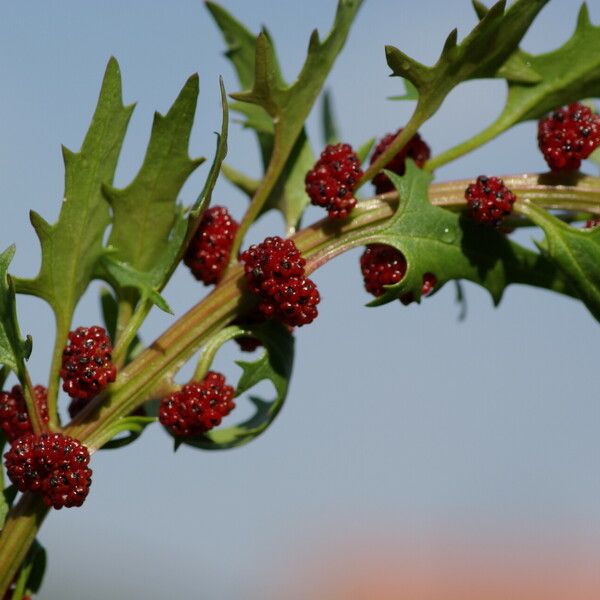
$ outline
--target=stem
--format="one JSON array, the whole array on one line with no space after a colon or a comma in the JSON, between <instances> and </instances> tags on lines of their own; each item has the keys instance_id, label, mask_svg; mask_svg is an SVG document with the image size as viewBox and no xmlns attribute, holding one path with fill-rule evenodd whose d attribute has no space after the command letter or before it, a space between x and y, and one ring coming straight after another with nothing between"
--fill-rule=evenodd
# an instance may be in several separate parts
<instances>
[{"instance_id":1,"label":"stem","mask_svg":"<svg viewBox=\"0 0 600 600\"><path fill-rule=\"evenodd\" d=\"M0 536L0 597L3 597L12 582L28 551L35 538L37 532L49 510L44 504L39 494L25 493L11 511L10 516L7 520Z\"/></svg>"},{"instance_id":2,"label":"stem","mask_svg":"<svg viewBox=\"0 0 600 600\"><path fill-rule=\"evenodd\" d=\"M214 360L215 355L223 344L230 340L243 336L252 336L251 332L236 325L232 325L223 329L218 332L205 343L199 360L191 380L198 381L203 380L208 372Z\"/></svg>"},{"instance_id":3,"label":"stem","mask_svg":"<svg viewBox=\"0 0 600 600\"><path fill-rule=\"evenodd\" d=\"M33 432L35 435L39 435L46 430L46 426L42 419L30 376L28 371L23 364L19 374L19 379L21 382L28 415L31 423Z\"/></svg>"},{"instance_id":4,"label":"stem","mask_svg":"<svg viewBox=\"0 0 600 600\"><path fill-rule=\"evenodd\" d=\"M59 384L60 384L59 374L62 364L62 356L66 341L68 336L70 324L69 322L64 323L57 320L57 327L49 377L48 390L47 396L48 400L48 409L49 421L48 425L50 430L58 430L60 427L57 408Z\"/></svg>"},{"instance_id":5,"label":"stem","mask_svg":"<svg viewBox=\"0 0 600 600\"><path fill-rule=\"evenodd\" d=\"M135 310L131 313L131 305L129 303L130 311L126 322L124 317L121 323L122 330L119 332L119 326L117 326L116 344L113 351L113 361L118 370L125 364L130 346L136 335L139 329L145 320L152 307L152 303L148 301L141 301ZM121 317L121 308L119 308L119 317Z\"/></svg>"},{"instance_id":6,"label":"stem","mask_svg":"<svg viewBox=\"0 0 600 600\"><path fill-rule=\"evenodd\" d=\"M199 303L193 307L119 373L117 381L85 408L64 432L79 439L93 452L113 437L116 423L167 385L170 379L179 369L207 340L250 307L253 300L244 293L243 270L239 264L231 267L217 287ZM393 213L398 200L395 191L359 203L352 213L352 219L343 223L333 223L326 218L298 232L293 239L307 261L306 269L309 273L350 247L367 242ZM564 209L600 214L600 178L574 174L557 176L528 174L520 176L508 176L503 179L518 194L540 207ZM47 511L39 497L26 494L9 515L0 537L0 593L8 587ZM430 185L430 198L433 204L458 211L465 205L464 192L470 179ZM531 265L522 265L523 282L545 286L544 274L531 273Z\"/></svg>"},{"instance_id":7,"label":"stem","mask_svg":"<svg viewBox=\"0 0 600 600\"><path fill-rule=\"evenodd\" d=\"M494 139L511 126L513 123L503 119L499 120L493 123L485 129L471 138L445 151L429 160L424 166L425 171L433 172L438 168L463 156Z\"/></svg>"},{"instance_id":8,"label":"stem","mask_svg":"<svg viewBox=\"0 0 600 600\"><path fill-rule=\"evenodd\" d=\"M355 188L355 192L363 185L375 177L394 157L410 140L416 133L425 120L418 109L413 114L411 118L407 124L386 149L377 159L365 172Z\"/></svg>"}]
</instances>

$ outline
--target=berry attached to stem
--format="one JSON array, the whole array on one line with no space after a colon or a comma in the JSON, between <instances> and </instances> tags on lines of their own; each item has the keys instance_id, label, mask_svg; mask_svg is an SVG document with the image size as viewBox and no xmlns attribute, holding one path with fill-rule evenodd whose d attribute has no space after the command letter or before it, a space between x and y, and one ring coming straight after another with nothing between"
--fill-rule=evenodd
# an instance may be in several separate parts
<instances>
[{"instance_id":1,"label":"berry attached to stem","mask_svg":"<svg viewBox=\"0 0 600 600\"><path fill-rule=\"evenodd\" d=\"M207 285L217 284L228 263L232 247L239 225L231 216L226 208L221 206L214 206L207 209L204 213L198 228L188 247L184 257L184 262L190 269L195 278Z\"/></svg>"},{"instance_id":2,"label":"berry attached to stem","mask_svg":"<svg viewBox=\"0 0 600 600\"><path fill-rule=\"evenodd\" d=\"M422 168L430 157L431 153L429 146L424 142L419 133L416 133L408 142L392 159L384 168L399 175L404 175L406 167L405 164L407 158L411 158L419 168ZM391 133L384 136L378 143L371 157L370 162L371 166L377 160L403 130L402 128L395 133ZM395 190L394 186L389 178L383 172L379 172L372 180L374 186L377 194L381 194Z\"/></svg>"},{"instance_id":3,"label":"berry attached to stem","mask_svg":"<svg viewBox=\"0 0 600 600\"><path fill-rule=\"evenodd\" d=\"M161 400L159 411L159 420L174 436L188 436L199 435L208 431L221 423L222 418L228 415L236 405L233 401L235 391L232 386L226 385L225 378L222 374L210 370L202 381L193 381L183 386L180 390L169 395Z\"/></svg>"},{"instance_id":4,"label":"berry attached to stem","mask_svg":"<svg viewBox=\"0 0 600 600\"><path fill-rule=\"evenodd\" d=\"M46 505L56 508L81 506L87 496L91 483L92 470L88 467L90 457L88 449L74 438L58 433L44 433L39 436L32 434L26 434L15 440L10 449L4 456L8 477L20 492L36 492L41 495Z\"/></svg>"},{"instance_id":5,"label":"berry attached to stem","mask_svg":"<svg viewBox=\"0 0 600 600\"><path fill-rule=\"evenodd\" d=\"M312 322L318 315L317 305L320 301L320 295L313 281L305 276L305 261L292 240L273 236L265 239L262 243L252 246L241 255L249 290L260 297L259 310L267 319L276 319L291 327L301 326Z\"/></svg>"},{"instance_id":6,"label":"berry attached to stem","mask_svg":"<svg viewBox=\"0 0 600 600\"><path fill-rule=\"evenodd\" d=\"M63 380L63 389L70 397L85 400L89 400L98 394L110 383L114 382L116 378L116 368L112 363L112 345L106 332L102 327L93 326L89 328L80 327L68 334L69 342L63 351L62 364L60 375Z\"/></svg>"},{"instance_id":7,"label":"berry attached to stem","mask_svg":"<svg viewBox=\"0 0 600 600\"><path fill-rule=\"evenodd\" d=\"M513 209L513 205L516 200L516 196L506 187L501 179L494 177L489 177L481 175L477 178L476 182L468 186L465 192L465 198L467 202L469 216L478 223L488 225L497 226L502 222L503 218L511 214Z\"/></svg>"},{"instance_id":8,"label":"berry attached to stem","mask_svg":"<svg viewBox=\"0 0 600 600\"><path fill-rule=\"evenodd\" d=\"M33 433L33 431L28 413L23 391L20 385L14 385L10 392L0 392L0 427L6 438L11 443L16 439L24 434ZM38 385L34 387L35 401L38 406L38 411L43 423L48 423L47 389L44 386Z\"/></svg>"},{"instance_id":9,"label":"berry attached to stem","mask_svg":"<svg viewBox=\"0 0 600 600\"><path fill-rule=\"evenodd\" d=\"M367 246L360 259L360 265L366 291L377 297L383 295L385 287L399 283L406 273L407 263L403 254L394 247L384 244L372 244ZM424 274L421 294L425 296L430 294L437 283L435 275L429 272ZM400 301L406 305L414 301L414 296L410 291L400 296Z\"/></svg>"},{"instance_id":10,"label":"berry attached to stem","mask_svg":"<svg viewBox=\"0 0 600 600\"><path fill-rule=\"evenodd\" d=\"M339 219L346 218L357 202L353 194L356 184L362 176L362 170L359 158L349 144L327 145L315 165L307 174L305 180L306 191L311 200L312 204L326 209L330 218Z\"/></svg>"},{"instance_id":11,"label":"berry attached to stem","mask_svg":"<svg viewBox=\"0 0 600 600\"><path fill-rule=\"evenodd\" d=\"M600 144L600 116L596 114L588 107L577 102L556 110L548 116L540 120L538 124L538 145L543 154L546 161L552 171L566 171L579 169L582 160L586 159Z\"/></svg>"}]
</instances>

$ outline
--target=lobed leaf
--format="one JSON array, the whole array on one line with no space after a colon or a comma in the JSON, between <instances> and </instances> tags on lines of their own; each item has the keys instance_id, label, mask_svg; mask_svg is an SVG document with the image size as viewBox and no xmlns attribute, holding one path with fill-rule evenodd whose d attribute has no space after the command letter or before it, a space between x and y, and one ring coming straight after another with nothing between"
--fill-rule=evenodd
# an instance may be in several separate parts
<instances>
[{"instance_id":1,"label":"lobed leaf","mask_svg":"<svg viewBox=\"0 0 600 600\"><path fill-rule=\"evenodd\" d=\"M538 245L545 256L561 270L570 281L574 290L596 319L600 322L600 226L585 230L577 229L564 222L531 203L526 203L524 209L527 216L545 232L545 242Z\"/></svg>"},{"instance_id":2,"label":"lobed leaf","mask_svg":"<svg viewBox=\"0 0 600 600\"><path fill-rule=\"evenodd\" d=\"M458 214L445 210L430 203L427 191L432 176L417 168L409 159L405 176L400 177L393 173L386 172L394 184L401 199L397 211L374 235L372 241L387 244L396 248L402 252L407 262L406 276L397 284L388 287L383 295L373 301L370 305L379 305L395 300L402 294L410 292L416 300L420 300L423 277L426 273L433 273L437 280L437 288L448 281L465 279L481 285L489 291L495 304L499 302L506 287L512 283L525 283L572 295L571 285L560 270L544 257L513 242L493 228L478 225Z\"/></svg>"},{"instance_id":3,"label":"lobed leaf","mask_svg":"<svg viewBox=\"0 0 600 600\"><path fill-rule=\"evenodd\" d=\"M15 252L15 246L13 245L0 254L0 363L20 376L24 370L24 361L29 358L32 345L30 336L23 341L20 333L16 311L16 301L14 285L11 277L8 273L8 268Z\"/></svg>"},{"instance_id":4,"label":"lobed leaf","mask_svg":"<svg viewBox=\"0 0 600 600\"><path fill-rule=\"evenodd\" d=\"M101 191L101 186L112 183L119 155L133 107L123 105L122 100L120 69L116 60L112 57L107 66L97 106L91 124L79 153L63 148L65 167L65 193L58 221L52 226L35 212L31 212L31 221L41 242L42 262L38 275L31 280L16 279L17 291L40 296L51 305L59 325L59 337L66 336L76 304L92 279L97 262L103 251L102 246L103 235L110 221L109 206Z\"/></svg>"},{"instance_id":5,"label":"lobed leaf","mask_svg":"<svg viewBox=\"0 0 600 600\"><path fill-rule=\"evenodd\" d=\"M113 222L107 248L108 256L103 257L104 272L109 274L108 281L118 290L122 287L134 287L137 291L131 303L136 304L139 297L149 298L163 310L169 309L158 293L165 283L166 271L155 268L162 258L181 211L177 205L177 197L186 180L205 159L191 159L188 154L189 142L194 119L199 91L199 82L197 74L189 78L172 106L165 116L155 113L151 136L143 163L134 180L126 187L120 190L106 185L103 191L113 210Z\"/></svg>"},{"instance_id":6,"label":"lobed leaf","mask_svg":"<svg viewBox=\"0 0 600 600\"><path fill-rule=\"evenodd\" d=\"M263 181L263 195L259 204L262 211L274 208L282 213L289 233L294 231L309 200L304 190L304 176L315 161L305 134L304 123L340 50L345 42L351 24L363 0L340 0L332 31L322 43L316 31L311 36L306 60L296 81L288 86L283 79L271 37L264 28L255 40L252 34L222 8L209 1L207 6L224 35L228 48L227 56L232 62L244 91L230 96L238 102L232 103L232 108L243 113L246 117L245 125L255 130L261 147L264 168L268 176Z\"/></svg>"},{"instance_id":7,"label":"lobed leaf","mask_svg":"<svg viewBox=\"0 0 600 600\"><path fill-rule=\"evenodd\" d=\"M506 11L506 0L499 0L488 11L480 2L474 3L481 20L478 24L461 43L457 43L457 29L453 30L447 38L438 61L431 67L424 65L408 56L393 46L386 46L386 58L393 75L402 77L412 83L418 92L417 112L423 120L434 114L450 91L460 83L473 79L495 77L500 69L510 60L520 62L512 56L518 49L519 44L536 16L549 0L518 0ZM518 76L517 64L512 66L513 76ZM524 76L521 72L520 77L533 77L533 73L528 71ZM407 87L407 94L414 97L414 91ZM523 60L519 65L523 68Z\"/></svg>"},{"instance_id":8,"label":"lobed leaf","mask_svg":"<svg viewBox=\"0 0 600 600\"><path fill-rule=\"evenodd\" d=\"M275 399L267 400L251 396L249 398L256 408L255 414L249 419L238 425L211 430L204 435L177 440L177 442L207 450L221 450L237 447L248 443L263 433L271 424L283 406L287 393L293 367L294 351L294 338L284 326L276 322L268 322L262 325L250 328L254 336L260 339L264 346L264 352L257 361L238 361L237 363L243 370L236 389L236 396L239 396L263 381L271 382L275 390Z\"/></svg>"}]
</instances>

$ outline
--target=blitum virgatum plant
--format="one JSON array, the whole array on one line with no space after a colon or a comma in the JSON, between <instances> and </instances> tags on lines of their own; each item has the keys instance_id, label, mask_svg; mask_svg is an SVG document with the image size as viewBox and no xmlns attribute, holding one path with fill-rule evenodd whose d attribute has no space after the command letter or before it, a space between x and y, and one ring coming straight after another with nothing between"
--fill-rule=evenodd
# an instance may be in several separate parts
<instances>
[{"instance_id":1,"label":"blitum virgatum plant","mask_svg":"<svg viewBox=\"0 0 600 600\"><path fill-rule=\"evenodd\" d=\"M123 105L118 61L109 60L93 119L79 152L64 150L66 190L57 223L51 225L34 212L30 216L41 246L41 267L36 277L27 280L9 273L14 245L0 254L0 358L4 391L0 396L0 417L7 475L0 494L0 597L20 599L39 591L47 557L35 536L51 508L78 506L92 493L90 454L134 442L148 426L162 424L173 437L175 447L184 444L204 450L225 450L249 443L269 427L283 406L294 362L294 329L316 320L320 295L309 274L338 255L357 246L366 247L359 264L374 306L394 301L417 302L451 281L469 280L487 289L497 304L511 283L532 285L577 298L600 320L600 192L600 178L582 173L579 166L600 144L600 122L590 100L600 96L600 28L591 24L585 4L580 8L573 35L560 49L532 56L518 46L547 0L498 1L490 9L477 0L472 1L480 23L461 41L451 31L434 66L423 65L393 46L385 47L387 63L406 91L396 98L415 105L407 123L390 123L391 134L376 144L372 139L355 150L338 136L327 94L323 103L323 126L328 145L316 156L304 126L345 43L362 0L339 0L331 31L322 40L316 30L310 38L306 60L293 84L284 81L268 30L256 36L212 1L205 5L222 32L241 90L227 95L221 82L223 118L215 155L197 202L189 207L176 203L183 184L204 160L189 158L188 147L199 92L197 75L191 75L166 115L156 114L144 162L133 181L120 190L112 182L133 107ZM478 134L433 157L418 132L454 88L467 80L501 78L508 90L501 116ZM470 173L461 181L437 182L436 169L489 142L516 124L538 120L538 143L551 169L548 173L504 176L494 173ZM45 299L55 315L56 335L47 385L37 387L26 366L33 344L25 323L17 324L16 301L20 293ZM137 333L152 309L171 311L161 292L182 262L210 291L154 341L144 343ZM225 163L230 109L242 114L245 126L255 132L265 173L256 180ZM73 312L90 283L98 278L108 285L101 295L104 323L73 327ZM234 340L256 357L238 363L243 371L237 382L228 382L210 366L221 345ZM213 187L222 175L249 196L244 218L237 224L223 207L211 204ZM258 217L270 209L281 212L285 228L249 249L245 236ZM275 399L253 399L255 414L241 423L235 420L235 398L264 380L272 382ZM533 251L510 240L511 230L525 227L540 227L545 237ZM300 220L309 201L327 210L323 219L299 230ZM179 386L173 380L182 366L196 356L197 366L190 382ZM70 422L61 422L57 409L61 387L70 398Z\"/></svg>"}]
</instances>

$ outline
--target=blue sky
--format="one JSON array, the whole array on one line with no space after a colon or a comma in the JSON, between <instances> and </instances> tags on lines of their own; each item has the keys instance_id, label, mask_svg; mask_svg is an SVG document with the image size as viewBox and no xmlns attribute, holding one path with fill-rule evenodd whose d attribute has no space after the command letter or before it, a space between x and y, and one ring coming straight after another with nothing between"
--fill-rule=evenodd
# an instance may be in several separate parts
<instances>
[{"instance_id":1,"label":"blue sky","mask_svg":"<svg viewBox=\"0 0 600 600\"><path fill-rule=\"evenodd\" d=\"M93 457L94 483L84 508L51 514L40 537L51 553L45 598L157 598L182 596L202 587L206 598L258 597L273 569L283 568L326 537L347 531L382 532L415 540L443 528L491 544L503 539L528 540L543 547L567 535L574 543L600 540L598 326L580 303L542 291L513 287L496 310L487 292L467 283L468 318L460 323L452 285L418 306L366 308L355 250L314 274L323 298L317 323L298 331L297 359L288 403L270 431L250 446L218 455L184 448L173 455L169 438L157 427L124 451L99 453ZM38 244L27 217L30 208L54 222L64 187L60 143L76 151L88 126L108 56L115 55L122 66L125 102L137 102L117 176L117 186L128 184L141 163L154 110L166 111L190 73L200 73L201 97L191 147L193 155L211 156L219 123L218 76L222 73L228 91L237 91L235 77L223 54L224 43L199 0L106 2L56 1L4 3L0 21L0 71L5 91L0 97L0 192L5 208L0 224L2 247L17 242L14 273L33 276L39 265ZM382 45L390 43L425 63L433 63L448 32L456 25L463 36L476 21L469 1L366 0L329 82L344 139L355 145L399 128L410 115L410 105L385 100L401 90L398 79L389 78ZM274 36L287 79L292 79L302 63L311 29L329 30L335 2L231 1L222 4L253 30L266 23ZM421 132L436 153L475 133L499 113L506 93L502 82L471 82L456 89ZM534 124L526 123L437 174L442 179L545 170L536 148ZM578 2L552 0L524 42L525 49L540 53L560 45L573 32ZM38 300L20 297L21 327L35 337L31 368L37 383L46 379L53 329L51 311ZM257 175L259 161L252 135L233 125L228 163ZM182 313L205 293L182 268L165 292L177 315ZM75 326L98 322L97 285L92 286L76 312ZM246 200L221 182L214 199L240 217ZM170 324L172 317L155 313L142 331L147 342ZM282 232L280 219L269 215L258 224L251 239ZM234 348L222 350L216 365L233 378L238 372ZM206 165L184 187L182 201L192 202L208 170ZM315 110L308 127L316 151L322 143ZM593 22L600 22L600 0L588 1Z\"/></svg>"}]
</instances>

